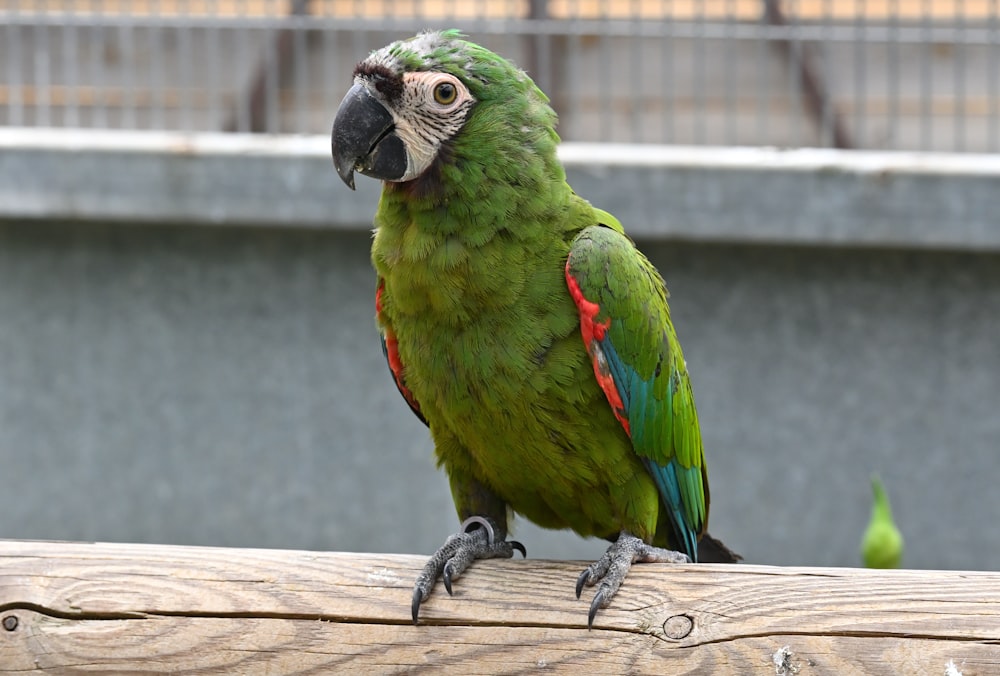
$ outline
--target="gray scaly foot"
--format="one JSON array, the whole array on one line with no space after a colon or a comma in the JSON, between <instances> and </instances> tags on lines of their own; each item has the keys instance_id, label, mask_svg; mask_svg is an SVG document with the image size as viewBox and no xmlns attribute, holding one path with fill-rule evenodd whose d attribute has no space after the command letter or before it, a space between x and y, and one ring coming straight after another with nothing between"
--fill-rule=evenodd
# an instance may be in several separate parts
<instances>
[{"instance_id":1,"label":"gray scaly foot","mask_svg":"<svg viewBox=\"0 0 1000 676\"><path fill-rule=\"evenodd\" d=\"M576 587L576 595L579 599L584 586L592 586L600 581L600 585L592 601L588 616L588 628L591 628L598 609L607 607L619 589L634 562L690 563L690 558L683 553L656 547L647 544L637 537L622 530L616 542L610 545L602 557L587 567L579 576Z\"/></svg>"},{"instance_id":2,"label":"gray scaly foot","mask_svg":"<svg viewBox=\"0 0 1000 676\"><path fill-rule=\"evenodd\" d=\"M496 526L492 520L484 517L474 516L465 520L461 526L461 532L451 535L441 547L430 558L417 578L414 588L411 607L413 623L417 624L420 605L428 598L438 578L442 576L447 593L452 596L452 582L458 579L470 564L477 559L498 558L511 558L515 549L526 557L526 550L520 542L496 538Z\"/></svg>"}]
</instances>

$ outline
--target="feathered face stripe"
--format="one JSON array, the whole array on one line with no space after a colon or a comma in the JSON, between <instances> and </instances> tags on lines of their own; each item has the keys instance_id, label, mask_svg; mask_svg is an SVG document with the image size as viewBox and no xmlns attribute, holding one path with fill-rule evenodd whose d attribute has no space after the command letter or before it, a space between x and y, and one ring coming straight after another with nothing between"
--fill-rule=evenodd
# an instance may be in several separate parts
<instances>
[{"instance_id":1,"label":"feathered face stripe","mask_svg":"<svg viewBox=\"0 0 1000 676\"><path fill-rule=\"evenodd\" d=\"M449 73L426 71L405 72L398 76L381 61L381 52L377 52L355 68L355 82L364 85L381 100L393 119L395 133L403 142L407 156L407 170L397 181L409 181L422 174L432 163L445 142L460 131L476 101L464 83L457 77Z\"/></svg>"}]
</instances>

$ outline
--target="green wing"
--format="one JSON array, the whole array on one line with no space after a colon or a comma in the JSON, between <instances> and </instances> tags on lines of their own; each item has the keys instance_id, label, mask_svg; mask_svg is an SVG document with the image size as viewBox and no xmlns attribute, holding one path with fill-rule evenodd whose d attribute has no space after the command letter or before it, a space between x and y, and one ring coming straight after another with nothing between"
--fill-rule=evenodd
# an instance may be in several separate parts
<instances>
[{"instance_id":1,"label":"green wing","mask_svg":"<svg viewBox=\"0 0 1000 676\"><path fill-rule=\"evenodd\" d=\"M654 266L638 251L613 217L598 211L605 224L585 228L573 242L566 267L566 282L580 313L582 337L592 361L595 375L616 415L630 437L634 451L641 458L655 481L662 502L669 513L678 544L696 562L698 540L707 525L709 494L698 419L685 361L670 317L665 284Z\"/></svg>"}]
</instances>

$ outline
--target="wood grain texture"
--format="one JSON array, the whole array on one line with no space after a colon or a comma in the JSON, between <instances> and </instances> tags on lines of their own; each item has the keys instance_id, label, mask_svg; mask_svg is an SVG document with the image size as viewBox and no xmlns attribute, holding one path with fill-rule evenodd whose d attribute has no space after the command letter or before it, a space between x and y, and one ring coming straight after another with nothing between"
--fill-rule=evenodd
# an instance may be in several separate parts
<instances>
[{"instance_id":1,"label":"wood grain texture","mask_svg":"<svg viewBox=\"0 0 1000 676\"><path fill-rule=\"evenodd\" d=\"M421 610L422 625L413 627L408 616L412 582L425 558L416 556L112 544L0 541L0 674L188 673L197 674L385 673L421 671L478 674L529 672L578 673L582 667L595 673L876 674L944 674L949 661L965 676L1000 674L1000 572L876 571L853 569L644 564L634 567L612 607L599 613L593 631L585 629L588 598L577 600L572 589L583 563L530 560L477 562L456 585L453 599L439 588Z\"/></svg>"}]
</instances>

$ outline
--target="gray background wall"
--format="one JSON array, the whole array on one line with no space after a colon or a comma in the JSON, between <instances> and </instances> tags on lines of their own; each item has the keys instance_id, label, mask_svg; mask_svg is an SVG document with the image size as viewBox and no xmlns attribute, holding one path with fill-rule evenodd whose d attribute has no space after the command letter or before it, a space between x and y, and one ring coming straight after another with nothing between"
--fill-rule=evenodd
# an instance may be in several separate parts
<instances>
[{"instance_id":1,"label":"gray background wall","mask_svg":"<svg viewBox=\"0 0 1000 676\"><path fill-rule=\"evenodd\" d=\"M0 231L0 537L123 541L429 553L457 526L444 475L435 469L428 434L397 394L384 365L373 322L373 276L368 261L369 234L363 229L320 229L7 218ZM870 472L879 471L887 485L907 544L906 565L927 568L995 568L999 560L1000 460L1000 253L726 243L645 237L638 242L669 281L675 318L692 373L706 443L712 486L712 531L755 563L857 565L857 544L868 517ZM532 557L594 557L605 544L522 525L516 530ZM344 191L335 199L362 200L372 210L371 195ZM339 191L332 170L322 184Z\"/></svg>"}]
</instances>

